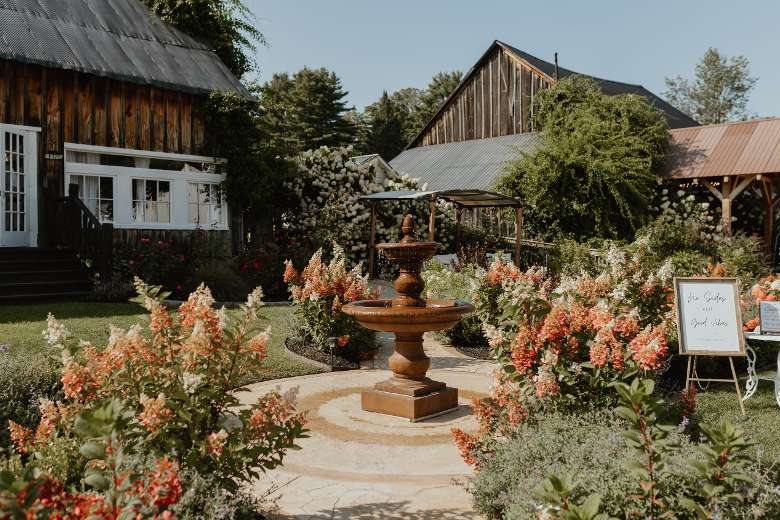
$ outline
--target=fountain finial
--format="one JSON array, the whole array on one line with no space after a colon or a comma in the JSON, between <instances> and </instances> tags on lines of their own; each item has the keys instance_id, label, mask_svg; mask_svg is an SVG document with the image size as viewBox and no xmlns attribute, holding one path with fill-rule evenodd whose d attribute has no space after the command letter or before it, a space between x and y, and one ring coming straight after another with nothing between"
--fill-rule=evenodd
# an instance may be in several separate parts
<instances>
[{"instance_id":1,"label":"fountain finial","mask_svg":"<svg viewBox=\"0 0 780 520\"><path fill-rule=\"evenodd\" d=\"M416 228L415 224L414 219L411 214L407 214L404 219L401 228L404 235L401 242L405 243L416 242L415 232Z\"/></svg>"}]
</instances>

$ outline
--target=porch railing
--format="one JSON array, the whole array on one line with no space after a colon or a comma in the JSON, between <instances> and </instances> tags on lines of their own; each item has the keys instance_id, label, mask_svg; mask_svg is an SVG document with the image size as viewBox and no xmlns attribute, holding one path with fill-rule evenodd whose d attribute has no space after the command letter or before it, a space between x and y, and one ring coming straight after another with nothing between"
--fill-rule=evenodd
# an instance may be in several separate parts
<instances>
[{"instance_id":1,"label":"porch railing","mask_svg":"<svg viewBox=\"0 0 780 520\"><path fill-rule=\"evenodd\" d=\"M113 268L113 225L109 223L102 223L90 210L78 196L79 186L71 183L68 187L68 195L60 200L61 203L57 209L57 242L76 251L83 260L91 263L91 267L95 269L104 280L111 279Z\"/></svg>"}]
</instances>

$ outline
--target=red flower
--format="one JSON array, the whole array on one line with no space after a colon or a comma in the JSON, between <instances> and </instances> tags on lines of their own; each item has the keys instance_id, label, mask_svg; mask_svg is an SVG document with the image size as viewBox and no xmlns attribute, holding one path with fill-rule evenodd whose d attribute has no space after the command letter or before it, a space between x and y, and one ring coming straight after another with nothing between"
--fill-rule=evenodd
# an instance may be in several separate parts
<instances>
[{"instance_id":1,"label":"red flower","mask_svg":"<svg viewBox=\"0 0 780 520\"><path fill-rule=\"evenodd\" d=\"M337 342L340 347L344 347L349 343L350 337L349 335L344 335L337 338Z\"/></svg>"}]
</instances>

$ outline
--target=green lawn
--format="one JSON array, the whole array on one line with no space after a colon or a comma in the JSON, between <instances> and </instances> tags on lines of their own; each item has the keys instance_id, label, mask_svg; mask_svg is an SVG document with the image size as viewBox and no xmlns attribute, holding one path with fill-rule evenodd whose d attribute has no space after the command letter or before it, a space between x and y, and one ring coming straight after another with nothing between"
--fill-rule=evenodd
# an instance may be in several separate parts
<instances>
[{"instance_id":1,"label":"green lawn","mask_svg":"<svg viewBox=\"0 0 780 520\"><path fill-rule=\"evenodd\" d=\"M717 424L727 419L740 427L763 448L763 456L768 460L780 460L780 408L775 401L774 392L774 384L770 381L761 381L755 394L745 404L746 416L742 416L734 387L727 384L713 384L705 391L700 391L697 396L697 409L701 422L708 424ZM741 389L744 395L744 381L740 381Z\"/></svg>"},{"instance_id":2,"label":"green lawn","mask_svg":"<svg viewBox=\"0 0 780 520\"><path fill-rule=\"evenodd\" d=\"M11 354L15 356L28 356L35 360L49 351L41 333L46 327L46 317L49 312L53 313L73 334L75 338L89 341L97 347L104 345L108 337L110 324L124 328L137 323L148 324L146 311L137 304L131 303L122 304L110 303L59 303L55 304L0 306L0 343L10 344ZM255 382L314 373L317 369L294 360L285 354L283 344L290 328L291 307L267 307L260 312L266 318L259 321L262 327L270 325L272 329L272 338L269 344L266 367L263 371L252 376L250 382ZM234 313L239 311L228 311Z\"/></svg>"}]
</instances>

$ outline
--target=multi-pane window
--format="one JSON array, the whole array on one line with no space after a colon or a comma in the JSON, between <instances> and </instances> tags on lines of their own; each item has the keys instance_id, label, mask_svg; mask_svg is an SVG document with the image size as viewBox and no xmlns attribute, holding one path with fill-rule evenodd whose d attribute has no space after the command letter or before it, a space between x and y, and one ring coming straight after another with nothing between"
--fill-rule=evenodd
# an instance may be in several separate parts
<instances>
[{"instance_id":1,"label":"multi-pane window","mask_svg":"<svg viewBox=\"0 0 780 520\"><path fill-rule=\"evenodd\" d=\"M102 222L113 222L114 218L114 179L109 176L83 175L78 175L70 174L70 184L76 184L80 187L78 194L80 198L91 212Z\"/></svg>"},{"instance_id":2,"label":"multi-pane window","mask_svg":"<svg viewBox=\"0 0 780 520\"><path fill-rule=\"evenodd\" d=\"M4 231L25 231L25 223L26 219L25 200L24 136L17 133L4 132L5 136L3 179L5 193L4 208Z\"/></svg>"},{"instance_id":3,"label":"multi-pane window","mask_svg":"<svg viewBox=\"0 0 780 520\"><path fill-rule=\"evenodd\" d=\"M132 217L134 222L143 223L171 223L170 185L169 181L146 179L132 179Z\"/></svg>"},{"instance_id":4,"label":"multi-pane window","mask_svg":"<svg viewBox=\"0 0 780 520\"><path fill-rule=\"evenodd\" d=\"M203 227L210 227L222 225L223 215L223 209L222 194L219 185L208 183L188 183L188 222Z\"/></svg>"}]
</instances>

